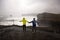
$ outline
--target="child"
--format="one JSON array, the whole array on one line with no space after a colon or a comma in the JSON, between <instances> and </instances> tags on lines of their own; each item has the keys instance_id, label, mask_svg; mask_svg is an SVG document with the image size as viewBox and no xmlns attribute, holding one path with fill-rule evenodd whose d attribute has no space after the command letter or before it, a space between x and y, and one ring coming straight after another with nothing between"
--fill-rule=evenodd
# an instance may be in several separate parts
<instances>
[{"instance_id":1,"label":"child","mask_svg":"<svg viewBox=\"0 0 60 40\"><path fill-rule=\"evenodd\" d=\"M28 22L24 17L20 22L24 23L23 24L23 32L27 31L26 30L26 23Z\"/></svg>"},{"instance_id":2,"label":"child","mask_svg":"<svg viewBox=\"0 0 60 40\"><path fill-rule=\"evenodd\" d=\"M30 22L28 23L32 23L33 27L32 25L32 32L36 32L36 24L37 22L34 17L33 20Z\"/></svg>"}]
</instances>

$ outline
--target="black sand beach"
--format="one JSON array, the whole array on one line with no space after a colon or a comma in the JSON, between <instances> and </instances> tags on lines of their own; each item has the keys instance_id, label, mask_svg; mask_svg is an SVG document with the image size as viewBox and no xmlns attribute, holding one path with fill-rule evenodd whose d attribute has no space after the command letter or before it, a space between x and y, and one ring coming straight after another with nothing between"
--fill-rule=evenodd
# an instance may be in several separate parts
<instances>
[{"instance_id":1,"label":"black sand beach","mask_svg":"<svg viewBox=\"0 0 60 40\"><path fill-rule=\"evenodd\" d=\"M43 31L38 30L35 32L31 32L33 31L29 28L27 28L26 32L23 32L23 31L22 27L12 26L8 27L5 27L0 29L0 40L60 40L60 34L59 33L55 33Z\"/></svg>"}]
</instances>

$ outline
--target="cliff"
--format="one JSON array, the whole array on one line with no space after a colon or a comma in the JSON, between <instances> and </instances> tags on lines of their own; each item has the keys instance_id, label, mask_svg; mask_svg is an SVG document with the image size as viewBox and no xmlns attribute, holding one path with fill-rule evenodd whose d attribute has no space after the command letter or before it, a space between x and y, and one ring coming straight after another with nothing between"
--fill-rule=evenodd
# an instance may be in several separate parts
<instances>
[{"instance_id":1,"label":"cliff","mask_svg":"<svg viewBox=\"0 0 60 40\"><path fill-rule=\"evenodd\" d=\"M38 14L37 17L38 23L39 21L38 25L41 26L39 25L51 26L60 26L60 14L56 14L50 13L41 13L43 14Z\"/></svg>"}]
</instances>

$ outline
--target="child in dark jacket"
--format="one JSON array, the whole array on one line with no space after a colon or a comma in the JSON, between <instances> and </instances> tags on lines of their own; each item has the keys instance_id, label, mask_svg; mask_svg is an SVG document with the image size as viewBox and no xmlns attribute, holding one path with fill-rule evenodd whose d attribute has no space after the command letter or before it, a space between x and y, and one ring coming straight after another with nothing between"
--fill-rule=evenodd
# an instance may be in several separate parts
<instances>
[{"instance_id":1,"label":"child in dark jacket","mask_svg":"<svg viewBox=\"0 0 60 40\"><path fill-rule=\"evenodd\" d=\"M36 24L37 22L34 17L33 20L30 22L28 23L32 23L32 32L36 32Z\"/></svg>"}]
</instances>

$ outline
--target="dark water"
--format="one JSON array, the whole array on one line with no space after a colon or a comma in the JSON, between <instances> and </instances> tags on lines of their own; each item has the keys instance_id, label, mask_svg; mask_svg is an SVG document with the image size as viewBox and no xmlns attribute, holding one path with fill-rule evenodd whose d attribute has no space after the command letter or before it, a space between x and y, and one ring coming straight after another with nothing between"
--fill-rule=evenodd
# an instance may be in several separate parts
<instances>
[{"instance_id":1,"label":"dark water","mask_svg":"<svg viewBox=\"0 0 60 40\"><path fill-rule=\"evenodd\" d=\"M27 31L25 32L23 32L22 27L17 27L11 26L13 27L9 27L1 29L0 30L0 40L60 40L59 36L60 38L60 34L58 34L47 32L37 30L37 32L32 32L32 30L28 28L27 27Z\"/></svg>"}]
</instances>

